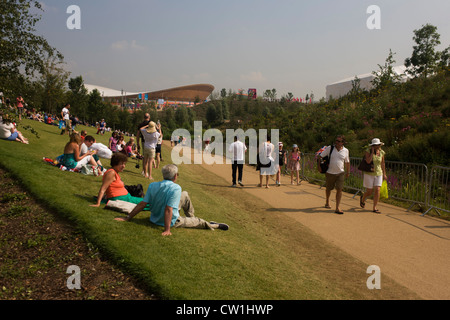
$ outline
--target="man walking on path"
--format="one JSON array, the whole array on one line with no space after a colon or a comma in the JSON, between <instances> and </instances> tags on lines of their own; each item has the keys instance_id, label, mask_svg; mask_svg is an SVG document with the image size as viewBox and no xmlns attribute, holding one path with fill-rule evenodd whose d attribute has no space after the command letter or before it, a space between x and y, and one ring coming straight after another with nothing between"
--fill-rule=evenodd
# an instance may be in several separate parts
<instances>
[{"instance_id":1,"label":"man walking on path","mask_svg":"<svg viewBox=\"0 0 450 320\"><path fill-rule=\"evenodd\" d=\"M240 141L239 141L237 136L234 137L234 141L229 147L229 153L232 154L232 187L236 187L236 173L238 170L238 182L240 186L244 186L242 182L243 170L243 165L245 161L245 159L244 155L247 149L244 143Z\"/></svg>"},{"instance_id":2,"label":"man walking on path","mask_svg":"<svg viewBox=\"0 0 450 320\"><path fill-rule=\"evenodd\" d=\"M328 146L319 156L323 158L329 155L329 165L328 169L326 173L326 201L325 208L331 209L329 202L330 195L332 190L336 187L336 206L335 213L340 214L344 213L340 208L340 204L342 196L342 192L344 184L345 177L349 177L350 167L350 162L349 153L348 149L344 147L344 136L337 136L334 147L330 155L331 146Z\"/></svg>"}]
</instances>

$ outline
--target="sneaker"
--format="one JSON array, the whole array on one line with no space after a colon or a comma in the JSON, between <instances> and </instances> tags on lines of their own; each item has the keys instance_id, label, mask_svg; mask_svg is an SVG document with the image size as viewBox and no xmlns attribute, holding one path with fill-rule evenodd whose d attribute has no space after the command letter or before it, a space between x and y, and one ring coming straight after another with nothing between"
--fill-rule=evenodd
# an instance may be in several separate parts
<instances>
[{"instance_id":1,"label":"sneaker","mask_svg":"<svg viewBox=\"0 0 450 320\"><path fill-rule=\"evenodd\" d=\"M238 184L243 187L244 186L242 182L240 181L238 181Z\"/></svg>"},{"instance_id":2,"label":"sneaker","mask_svg":"<svg viewBox=\"0 0 450 320\"><path fill-rule=\"evenodd\" d=\"M231 188L232 187L237 187L237 185L236 184L232 184Z\"/></svg>"},{"instance_id":3,"label":"sneaker","mask_svg":"<svg viewBox=\"0 0 450 320\"><path fill-rule=\"evenodd\" d=\"M229 229L229 226L227 224L214 222L215 221L211 221L210 224L213 224L218 225L218 229L223 230L225 231Z\"/></svg>"}]
</instances>

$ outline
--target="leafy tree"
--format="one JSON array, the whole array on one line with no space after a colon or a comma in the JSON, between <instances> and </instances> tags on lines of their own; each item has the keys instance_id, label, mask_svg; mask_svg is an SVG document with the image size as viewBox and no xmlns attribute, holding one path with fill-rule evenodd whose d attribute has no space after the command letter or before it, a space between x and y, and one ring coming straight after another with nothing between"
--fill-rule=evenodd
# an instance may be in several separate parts
<instances>
[{"instance_id":1,"label":"leafy tree","mask_svg":"<svg viewBox=\"0 0 450 320\"><path fill-rule=\"evenodd\" d=\"M68 96L68 101L71 106L71 113L75 114L79 117L84 120L89 119L89 121L98 120L103 115L94 115L99 112L100 108L98 104L96 104L97 110L88 109L88 104L91 104L87 89L85 88L83 78L80 76L69 79L68 85L69 89ZM99 97L100 95L99 91L98 93ZM89 112L92 110L94 112ZM101 103L101 96L100 101Z\"/></svg>"},{"instance_id":2,"label":"leafy tree","mask_svg":"<svg viewBox=\"0 0 450 320\"><path fill-rule=\"evenodd\" d=\"M53 114L57 112L58 105L62 105L64 103L67 80L69 73L63 69L61 65L61 61L52 57L45 60L45 69L44 69L40 80L37 81L37 84L41 86L41 101L42 109L45 111Z\"/></svg>"},{"instance_id":3,"label":"leafy tree","mask_svg":"<svg viewBox=\"0 0 450 320\"><path fill-rule=\"evenodd\" d=\"M414 30L414 35L413 39L416 43L411 57L405 60L405 66L409 69L406 71L415 77L422 76L426 78L435 71L442 54L434 49L440 44L440 35L437 31L437 27L430 24L426 24L420 30Z\"/></svg>"},{"instance_id":4,"label":"leafy tree","mask_svg":"<svg viewBox=\"0 0 450 320\"><path fill-rule=\"evenodd\" d=\"M212 104L209 104L207 109L206 112L206 119L208 122L208 124L213 125L216 121L217 114L215 105L211 103Z\"/></svg>"},{"instance_id":5,"label":"leafy tree","mask_svg":"<svg viewBox=\"0 0 450 320\"><path fill-rule=\"evenodd\" d=\"M114 109L112 105L105 108L105 104L102 100L100 93L96 88L88 95L87 113L84 115L89 119L90 123L94 123L97 119L98 120L104 117L106 122L112 126L119 125L119 120L118 116L114 111L110 109Z\"/></svg>"},{"instance_id":6,"label":"leafy tree","mask_svg":"<svg viewBox=\"0 0 450 320\"><path fill-rule=\"evenodd\" d=\"M222 88L221 92L220 93L222 99L226 98L227 94L227 92L225 88Z\"/></svg>"},{"instance_id":7,"label":"leafy tree","mask_svg":"<svg viewBox=\"0 0 450 320\"><path fill-rule=\"evenodd\" d=\"M386 59L384 66L378 65L380 71L371 73L376 77L371 81L375 89L379 89L383 90L390 87L394 85L401 80L400 76L394 72L394 66L395 62L394 57L395 53L390 49L388 57Z\"/></svg>"},{"instance_id":8,"label":"leafy tree","mask_svg":"<svg viewBox=\"0 0 450 320\"><path fill-rule=\"evenodd\" d=\"M20 74L22 69L26 75L34 75L35 72L44 73L46 66L45 62L47 58L54 57L59 60L63 60L62 54L48 44L47 40L40 36L35 35L35 26L42 16L31 12L35 9L42 10L41 4L37 1L25 0L2 0L0 3L0 10L2 17L0 20L0 77L3 78L16 74ZM0 79L1 84L5 79Z\"/></svg>"}]
</instances>

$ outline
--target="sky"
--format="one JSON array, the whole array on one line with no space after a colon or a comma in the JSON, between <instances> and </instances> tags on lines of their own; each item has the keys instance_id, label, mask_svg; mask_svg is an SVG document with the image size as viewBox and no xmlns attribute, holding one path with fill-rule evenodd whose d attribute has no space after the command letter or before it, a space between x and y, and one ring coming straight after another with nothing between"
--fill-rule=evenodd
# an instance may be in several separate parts
<instances>
[{"instance_id":1,"label":"sky","mask_svg":"<svg viewBox=\"0 0 450 320\"><path fill-rule=\"evenodd\" d=\"M327 85L343 79L375 71L384 64L391 48L398 66L413 53L413 32L428 23L437 27L442 43L437 49L442 50L450 45L450 0L313 0L119 0L42 0L42 18L36 26L36 33L45 37L49 43L63 54L70 77L82 76L85 83L131 92L154 91L192 84L213 84L217 93L223 88L235 91L256 88L259 96L266 90L275 88L278 98L289 93L300 98L313 94L316 100L325 97ZM71 4L79 7L79 17L66 10ZM68 24L79 21L80 29L68 29ZM374 11L366 12L371 5L376 5L380 10L378 16ZM370 25L379 22L379 29L367 28L368 20Z\"/></svg>"}]
</instances>

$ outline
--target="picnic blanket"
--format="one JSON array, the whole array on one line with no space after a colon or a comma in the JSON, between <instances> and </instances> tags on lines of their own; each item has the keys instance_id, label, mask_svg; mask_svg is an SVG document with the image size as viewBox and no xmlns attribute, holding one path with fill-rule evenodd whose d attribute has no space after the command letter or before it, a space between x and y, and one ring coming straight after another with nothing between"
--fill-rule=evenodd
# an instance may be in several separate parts
<instances>
[{"instance_id":1,"label":"picnic blanket","mask_svg":"<svg viewBox=\"0 0 450 320\"><path fill-rule=\"evenodd\" d=\"M60 163L63 156L61 155L54 159L47 157L43 157L43 161L49 164L58 168L63 171L66 171L80 173L87 175L94 175L94 170L92 169L92 165L88 164L84 165L79 169L71 169L66 167ZM103 169L103 174L106 170L107 169Z\"/></svg>"}]
</instances>

